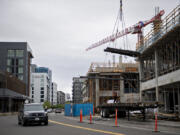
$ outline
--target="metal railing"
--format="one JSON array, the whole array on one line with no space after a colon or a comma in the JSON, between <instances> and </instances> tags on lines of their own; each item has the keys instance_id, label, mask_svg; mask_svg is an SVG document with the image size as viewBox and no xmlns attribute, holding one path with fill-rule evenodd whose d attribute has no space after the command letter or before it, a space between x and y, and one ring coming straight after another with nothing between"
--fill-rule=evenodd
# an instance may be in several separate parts
<instances>
[{"instance_id":1,"label":"metal railing","mask_svg":"<svg viewBox=\"0 0 180 135\"><path fill-rule=\"evenodd\" d=\"M161 23L154 28L144 37L144 41L139 41L136 45L136 50L141 53L147 48L150 46L162 37L167 33L173 29L175 27L179 25L180 25L180 5L179 5L174 9L173 10L173 11L168 14L162 21L162 23ZM159 32L154 32L157 31Z\"/></svg>"}]
</instances>

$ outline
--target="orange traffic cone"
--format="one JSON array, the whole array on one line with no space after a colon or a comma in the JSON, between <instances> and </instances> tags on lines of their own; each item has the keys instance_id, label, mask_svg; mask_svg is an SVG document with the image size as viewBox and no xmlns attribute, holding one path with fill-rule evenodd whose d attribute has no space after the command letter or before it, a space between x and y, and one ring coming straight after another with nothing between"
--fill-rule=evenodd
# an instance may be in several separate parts
<instances>
[{"instance_id":1,"label":"orange traffic cone","mask_svg":"<svg viewBox=\"0 0 180 135\"><path fill-rule=\"evenodd\" d=\"M82 123L82 110L80 110L80 123Z\"/></svg>"},{"instance_id":2,"label":"orange traffic cone","mask_svg":"<svg viewBox=\"0 0 180 135\"><path fill-rule=\"evenodd\" d=\"M90 119L89 124L92 124L92 115L90 110Z\"/></svg>"},{"instance_id":3,"label":"orange traffic cone","mask_svg":"<svg viewBox=\"0 0 180 135\"><path fill-rule=\"evenodd\" d=\"M159 132L158 129L158 125L157 120L158 122L157 113L156 111L155 116L155 127L154 132Z\"/></svg>"},{"instance_id":4,"label":"orange traffic cone","mask_svg":"<svg viewBox=\"0 0 180 135\"><path fill-rule=\"evenodd\" d=\"M115 125L117 128L117 108L115 111Z\"/></svg>"}]
</instances>

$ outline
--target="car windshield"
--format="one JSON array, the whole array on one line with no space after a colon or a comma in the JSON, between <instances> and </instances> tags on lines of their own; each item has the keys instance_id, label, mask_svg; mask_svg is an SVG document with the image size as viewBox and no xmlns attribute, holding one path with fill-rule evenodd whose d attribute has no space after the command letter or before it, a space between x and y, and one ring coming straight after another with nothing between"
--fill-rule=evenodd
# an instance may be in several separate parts
<instances>
[{"instance_id":1,"label":"car windshield","mask_svg":"<svg viewBox=\"0 0 180 135\"><path fill-rule=\"evenodd\" d=\"M42 105L25 105L24 108L25 111L40 111L44 110Z\"/></svg>"}]
</instances>

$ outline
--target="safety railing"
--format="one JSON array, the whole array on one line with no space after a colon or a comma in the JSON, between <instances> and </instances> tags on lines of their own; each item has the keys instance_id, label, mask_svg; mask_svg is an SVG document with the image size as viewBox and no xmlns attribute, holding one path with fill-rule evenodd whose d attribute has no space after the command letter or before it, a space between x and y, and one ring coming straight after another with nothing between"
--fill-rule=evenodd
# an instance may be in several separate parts
<instances>
[{"instance_id":1,"label":"safety railing","mask_svg":"<svg viewBox=\"0 0 180 135\"><path fill-rule=\"evenodd\" d=\"M180 25L180 5L179 5L163 19L161 23L154 28L144 37L144 41L139 41L136 45L136 50L141 53L147 48L150 46L162 37L171 30L178 25Z\"/></svg>"}]
</instances>

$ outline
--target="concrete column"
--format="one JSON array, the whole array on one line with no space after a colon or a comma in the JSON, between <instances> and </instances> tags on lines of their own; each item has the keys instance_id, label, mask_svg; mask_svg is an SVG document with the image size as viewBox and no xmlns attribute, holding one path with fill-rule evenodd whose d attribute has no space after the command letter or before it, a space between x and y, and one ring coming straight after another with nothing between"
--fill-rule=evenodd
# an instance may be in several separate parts
<instances>
[{"instance_id":1,"label":"concrete column","mask_svg":"<svg viewBox=\"0 0 180 135\"><path fill-rule=\"evenodd\" d=\"M124 80L120 80L120 102L124 102ZM122 78L122 77L121 76L121 78Z\"/></svg>"},{"instance_id":2,"label":"concrete column","mask_svg":"<svg viewBox=\"0 0 180 135\"><path fill-rule=\"evenodd\" d=\"M156 85L155 83L156 87L155 89L156 91L156 102L160 101L159 100L159 93L158 80L158 65L159 61L158 56L158 52L156 48L155 53L155 78L156 82L155 80Z\"/></svg>"},{"instance_id":3,"label":"concrete column","mask_svg":"<svg viewBox=\"0 0 180 135\"><path fill-rule=\"evenodd\" d=\"M166 91L164 91L164 99L165 109L165 113L167 110L167 102L166 95Z\"/></svg>"},{"instance_id":4,"label":"concrete column","mask_svg":"<svg viewBox=\"0 0 180 135\"><path fill-rule=\"evenodd\" d=\"M142 86L141 88L142 84L141 85L142 81L141 81L143 77L143 60L139 58L139 76L140 84L139 82L140 87L139 85L140 98L140 102L144 101L142 99Z\"/></svg>"},{"instance_id":5,"label":"concrete column","mask_svg":"<svg viewBox=\"0 0 180 135\"><path fill-rule=\"evenodd\" d=\"M96 107L99 106L99 79L96 79Z\"/></svg>"}]
</instances>

